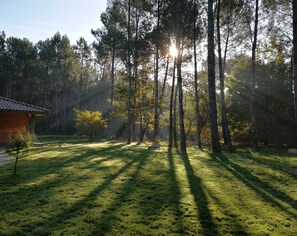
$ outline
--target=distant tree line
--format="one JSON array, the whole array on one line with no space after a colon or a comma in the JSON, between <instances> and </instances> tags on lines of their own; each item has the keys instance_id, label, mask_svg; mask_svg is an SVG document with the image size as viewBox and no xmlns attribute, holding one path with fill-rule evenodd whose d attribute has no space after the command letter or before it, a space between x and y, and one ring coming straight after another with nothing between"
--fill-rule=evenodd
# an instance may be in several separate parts
<instances>
[{"instance_id":1,"label":"distant tree line","mask_svg":"<svg viewBox=\"0 0 297 236\"><path fill-rule=\"evenodd\" d=\"M77 108L100 109L101 104L99 100L100 88L98 88L98 74L96 70L96 63L92 54L91 46L81 37L76 44L72 46L67 36L56 33L52 38L40 41L35 45L27 39L21 39L13 37L6 38L5 34L3 31L0 35L0 96L3 96L47 108L51 111L49 117L37 121L42 123L37 125L37 131L48 134L65 134L74 132L73 108Z\"/></svg>"},{"instance_id":2,"label":"distant tree line","mask_svg":"<svg viewBox=\"0 0 297 236\"><path fill-rule=\"evenodd\" d=\"M179 146L182 151L186 151L186 143L193 142L201 149L204 144L211 143L214 152L220 152L222 141L229 151L234 151L233 143L252 144L255 148L260 144L291 144L296 143L297 105L294 90L297 67L296 52L293 48L294 37L293 24L296 20L296 0L261 0L210 0L206 1L196 0L107 0L107 10L101 14L102 28L91 30L95 40L90 46L82 39L78 40L76 45L71 46L67 37L56 34L50 39L38 43L34 45L26 39L6 38L3 32L0 38L0 62L1 95L33 103L49 108L52 112L46 123L44 132L73 133L73 108L81 109L100 110L108 120L107 136L125 136L128 142L137 141L142 142L145 137L155 142L162 140L169 140L169 146ZM175 55L168 50L173 47L177 50Z\"/></svg>"}]
</instances>

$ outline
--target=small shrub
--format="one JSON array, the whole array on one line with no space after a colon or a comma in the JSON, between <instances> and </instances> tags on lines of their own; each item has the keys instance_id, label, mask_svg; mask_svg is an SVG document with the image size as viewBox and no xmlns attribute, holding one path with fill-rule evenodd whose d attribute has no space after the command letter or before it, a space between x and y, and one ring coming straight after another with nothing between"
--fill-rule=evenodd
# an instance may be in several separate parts
<instances>
[{"instance_id":1,"label":"small shrub","mask_svg":"<svg viewBox=\"0 0 297 236\"><path fill-rule=\"evenodd\" d=\"M38 142L38 139L36 135L29 132L26 132L23 136L25 145L27 148L31 147L37 140Z\"/></svg>"},{"instance_id":2,"label":"small shrub","mask_svg":"<svg viewBox=\"0 0 297 236\"><path fill-rule=\"evenodd\" d=\"M14 168L13 175L16 175L17 167L18 160L22 151L28 151L28 148L32 146L33 144L37 139L35 135L25 131L20 130L22 131L16 131L12 137L11 135L10 142L6 147L7 152L15 156L15 163Z\"/></svg>"},{"instance_id":3,"label":"small shrub","mask_svg":"<svg viewBox=\"0 0 297 236\"><path fill-rule=\"evenodd\" d=\"M106 119L102 116L101 112L97 111L82 110L74 109L75 113L76 113L75 122L75 126L79 134L89 134L90 136L90 140L92 141L93 139L93 135L101 130L102 131L107 125L107 119Z\"/></svg>"}]
</instances>

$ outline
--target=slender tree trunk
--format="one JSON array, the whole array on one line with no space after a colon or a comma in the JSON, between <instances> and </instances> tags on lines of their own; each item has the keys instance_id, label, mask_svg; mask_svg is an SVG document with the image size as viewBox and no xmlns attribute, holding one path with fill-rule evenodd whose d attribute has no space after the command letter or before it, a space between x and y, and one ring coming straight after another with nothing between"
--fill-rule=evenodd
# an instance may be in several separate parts
<instances>
[{"instance_id":1,"label":"slender tree trunk","mask_svg":"<svg viewBox=\"0 0 297 236\"><path fill-rule=\"evenodd\" d=\"M140 138L139 141L140 143L143 142L144 138L147 128L145 126L142 130L141 128Z\"/></svg>"},{"instance_id":2,"label":"slender tree trunk","mask_svg":"<svg viewBox=\"0 0 297 236\"><path fill-rule=\"evenodd\" d=\"M155 94L154 113L154 141L155 143L157 139L159 134L159 116L158 112L159 108L159 97L158 81L159 63L159 36L160 18L160 0L158 0L157 3L158 4L157 8L157 30L156 49L156 54L155 73L154 81L155 87Z\"/></svg>"},{"instance_id":3,"label":"slender tree trunk","mask_svg":"<svg viewBox=\"0 0 297 236\"><path fill-rule=\"evenodd\" d=\"M295 144L297 140L297 0L292 0L293 10L293 72L294 90L294 106L295 124L295 140L296 138Z\"/></svg>"},{"instance_id":4,"label":"slender tree trunk","mask_svg":"<svg viewBox=\"0 0 297 236\"><path fill-rule=\"evenodd\" d=\"M113 41L112 55L111 76L111 110L113 111L114 95L114 80L115 68L114 63L115 65L115 44Z\"/></svg>"},{"instance_id":5,"label":"slender tree trunk","mask_svg":"<svg viewBox=\"0 0 297 236\"><path fill-rule=\"evenodd\" d=\"M139 115L139 124L140 122L139 129L139 135L140 133L139 138L139 143L143 142L143 138L142 134L143 128L143 123L142 112L141 110L142 108L140 104L139 112L140 110Z\"/></svg>"},{"instance_id":6,"label":"slender tree trunk","mask_svg":"<svg viewBox=\"0 0 297 236\"><path fill-rule=\"evenodd\" d=\"M216 98L215 75L215 65L214 42L214 23L213 4L213 0L208 0L208 84L209 102L210 124L211 128L212 148L213 152L216 153L220 153L221 151L221 146L219 141L219 137L217 121L217 115Z\"/></svg>"},{"instance_id":7,"label":"slender tree trunk","mask_svg":"<svg viewBox=\"0 0 297 236\"><path fill-rule=\"evenodd\" d=\"M295 119L295 92L294 94L295 89L294 84L295 86L293 75L293 50L292 53L290 63L290 73L289 88L292 88L290 92L290 96L288 96L288 99L287 104L289 104L289 112L291 119L291 126L293 129L290 139L288 143L288 146L293 147L295 146L295 143L297 143L297 119Z\"/></svg>"},{"instance_id":8,"label":"slender tree trunk","mask_svg":"<svg viewBox=\"0 0 297 236\"><path fill-rule=\"evenodd\" d=\"M187 128L186 136L190 142L190 137L189 139L190 135L190 134L194 120L195 119L191 119L189 125L188 130Z\"/></svg>"},{"instance_id":9,"label":"slender tree trunk","mask_svg":"<svg viewBox=\"0 0 297 236\"><path fill-rule=\"evenodd\" d=\"M139 103L139 115L140 123L139 132L140 134L139 139L139 143L143 142L144 136L144 131L143 133L144 128L143 125L144 127L143 110L143 106L142 106L144 102L144 100L145 100L143 95L142 94L140 88L138 91L139 95L138 93L139 98L141 98L141 101ZM141 87L141 84L138 84L139 87ZM143 84L142 85L143 87Z\"/></svg>"},{"instance_id":10,"label":"slender tree trunk","mask_svg":"<svg viewBox=\"0 0 297 236\"><path fill-rule=\"evenodd\" d=\"M131 21L130 23L131 17L131 0L129 0L128 3L128 58L127 62L128 76L129 81L128 98L128 138L127 143L130 144L131 142L131 103L132 89L132 85L131 66L131 26L130 28Z\"/></svg>"},{"instance_id":11,"label":"slender tree trunk","mask_svg":"<svg viewBox=\"0 0 297 236\"><path fill-rule=\"evenodd\" d=\"M177 129L177 95L178 87L176 84L175 88L174 95L173 114L173 139L174 147L177 148L178 148L178 144ZM176 65L176 62L175 63Z\"/></svg>"},{"instance_id":12,"label":"slender tree trunk","mask_svg":"<svg viewBox=\"0 0 297 236\"><path fill-rule=\"evenodd\" d=\"M177 68L177 86L178 90L179 114L180 137L180 144L181 152L187 153L186 152L186 138L184 124L184 120L183 99L182 79L181 68L182 61L181 48L181 42L180 17L180 13L179 0L177 4L176 2L176 40L177 56L177 60L176 64Z\"/></svg>"},{"instance_id":13,"label":"slender tree trunk","mask_svg":"<svg viewBox=\"0 0 297 236\"><path fill-rule=\"evenodd\" d=\"M258 16L259 4L259 0L256 0L255 18L254 27L253 41L252 50L252 66L251 73L252 71L251 81L251 85L250 83L251 88L250 107L251 128L252 144L254 148L257 148L257 132L255 112L255 93L256 73L256 51L257 45L258 25Z\"/></svg>"},{"instance_id":14,"label":"slender tree trunk","mask_svg":"<svg viewBox=\"0 0 297 236\"><path fill-rule=\"evenodd\" d=\"M82 88L83 72L83 60L81 57L80 66L80 75L79 82L78 95L77 108L80 109L81 103L81 98Z\"/></svg>"},{"instance_id":15,"label":"slender tree trunk","mask_svg":"<svg viewBox=\"0 0 297 236\"><path fill-rule=\"evenodd\" d=\"M197 144L198 148L202 150L201 131L200 113L199 106L199 101L198 84L198 80L197 61L196 43L197 35L196 25L198 9L197 8L197 4L195 0L194 15L193 33L193 37L194 57L194 79L195 99L195 114L196 120L197 140Z\"/></svg>"},{"instance_id":16,"label":"slender tree trunk","mask_svg":"<svg viewBox=\"0 0 297 236\"><path fill-rule=\"evenodd\" d=\"M136 141L136 118L137 120L136 113L136 104L137 100L136 98L136 94L134 94L137 90L137 85L135 79L135 77L133 83L134 81L133 96L133 103L132 107L131 122L131 129L132 141Z\"/></svg>"},{"instance_id":17,"label":"slender tree trunk","mask_svg":"<svg viewBox=\"0 0 297 236\"><path fill-rule=\"evenodd\" d=\"M105 74L106 66L104 63L102 70L101 81L101 83L102 85L105 79Z\"/></svg>"},{"instance_id":18,"label":"slender tree trunk","mask_svg":"<svg viewBox=\"0 0 297 236\"><path fill-rule=\"evenodd\" d=\"M219 69L220 87L221 103L222 123L222 129L223 137L225 145L227 145L228 149L229 152L233 152L234 150L231 139L230 129L229 129L227 116L225 99L224 72L222 56L221 44L220 23L220 14L221 0L218 0L217 7L217 41L218 47L219 65ZM225 46L225 50L224 61L226 60L227 44ZM227 38L229 38L228 35Z\"/></svg>"},{"instance_id":19,"label":"slender tree trunk","mask_svg":"<svg viewBox=\"0 0 297 236\"><path fill-rule=\"evenodd\" d=\"M133 102L133 106L135 109L132 115L133 120L132 127L132 140L135 141L136 141L136 126L137 114L136 110L137 106L136 107L137 99L137 95L136 97L137 92L137 88L138 72L138 38L139 18L137 6L136 5L135 12L135 35L134 42L135 40L134 51L134 91Z\"/></svg>"},{"instance_id":20,"label":"slender tree trunk","mask_svg":"<svg viewBox=\"0 0 297 236\"><path fill-rule=\"evenodd\" d=\"M67 89L64 89L63 96L62 115L62 129L64 134L68 133L67 132L67 115L66 106L67 108L66 101L66 97Z\"/></svg>"},{"instance_id":21,"label":"slender tree trunk","mask_svg":"<svg viewBox=\"0 0 297 236\"><path fill-rule=\"evenodd\" d=\"M59 108L58 99L58 95L57 88L55 88L54 91L55 103L54 101L55 105L55 124L56 122L55 129L56 129L55 131L59 130L58 129L59 123Z\"/></svg>"},{"instance_id":22,"label":"slender tree trunk","mask_svg":"<svg viewBox=\"0 0 297 236\"><path fill-rule=\"evenodd\" d=\"M15 162L13 175L16 175L17 169L17 164L19 156L19 152L20 148L18 146L17 148L16 152L17 150Z\"/></svg>"},{"instance_id":23,"label":"slender tree trunk","mask_svg":"<svg viewBox=\"0 0 297 236\"><path fill-rule=\"evenodd\" d=\"M163 83L160 97L160 104L162 104L164 96L166 84L168 75L169 63L169 54L167 57L166 63L165 74Z\"/></svg>"},{"instance_id":24,"label":"slender tree trunk","mask_svg":"<svg viewBox=\"0 0 297 236\"><path fill-rule=\"evenodd\" d=\"M270 117L269 105L270 105L269 97L267 94L265 97L265 103L266 109L264 110L265 114L263 121L263 134L264 138L263 136L264 145L267 146L268 146L269 142L269 132L268 134L269 128L269 124L268 126Z\"/></svg>"},{"instance_id":25,"label":"slender tree trunk","mask_svg":"<svg viewBox=\"0 0 297 236\"><path fill-rule=\"evenodd\" d=\"M174 130L173 123L173 119L174 101L174 94L175 88L174 90L175 84L175 58L174 60L173 71L172 82L170 98L170 102L169 121L169 148L172 148L173 140L173 128Z\"/></svg>"}]
</instances>

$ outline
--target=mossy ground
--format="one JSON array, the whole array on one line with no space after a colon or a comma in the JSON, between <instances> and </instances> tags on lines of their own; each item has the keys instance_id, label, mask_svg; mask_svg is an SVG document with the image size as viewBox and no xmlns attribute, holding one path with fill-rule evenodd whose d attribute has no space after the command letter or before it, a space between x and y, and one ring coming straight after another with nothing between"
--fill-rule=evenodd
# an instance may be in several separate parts
<instances>
[{"instance_id":1,"label":"mossy ground","mask_svg":"<svg viewBox=\"0 0 297 236\"><path fill-rule=\"evenodd\" d=\"M150 145L134 145L89 142L87 140L67 139L57 141L53 140L45 147L32 149L29 156L19 160L17 176L12 176L13 163L0 166L0 235L297 235L297 182L296 175L287 172L287 168L297 168L297 157L280 150L264 149L257 152L248 152L242 149L233 154L226 153L215 155L208 151L200 151L193 147L188 149L188 155L180 155L177 151L169 152L165 146L156 150L146 148Z\"/></svg>"}]
</instances>

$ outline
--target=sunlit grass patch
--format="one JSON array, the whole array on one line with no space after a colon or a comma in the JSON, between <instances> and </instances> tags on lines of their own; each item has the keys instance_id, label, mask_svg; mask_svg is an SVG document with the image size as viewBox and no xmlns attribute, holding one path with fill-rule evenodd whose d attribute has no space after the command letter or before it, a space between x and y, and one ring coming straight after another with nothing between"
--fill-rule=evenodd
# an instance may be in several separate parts
<instances>
[{"instance_id":1,"label":"sunlit grass patch","mask_svg":"<svg viewBox=\"0 0 297 236\"><path fill-rule=\"evenodd\" d=\"M18 176L11 176L13 163L0 167L0 235L121 235L282 235L295 235L296 229L297 203L296 176L287 172L285 168L293 168L297 166L296 156L280 151L269 149L251 153L239 149L235 154L224 153L220 155L211 154L208 150L202 152L193 147L189 148L187 156L183 156L174 150L169 152L164 145L159 149L149 149L150 143L139 145L133 144L101 142L90 142L86 140L64 139L47 140L47 146L30 150L30 156L20 160Z\"/></svg>"}]
</instances>

